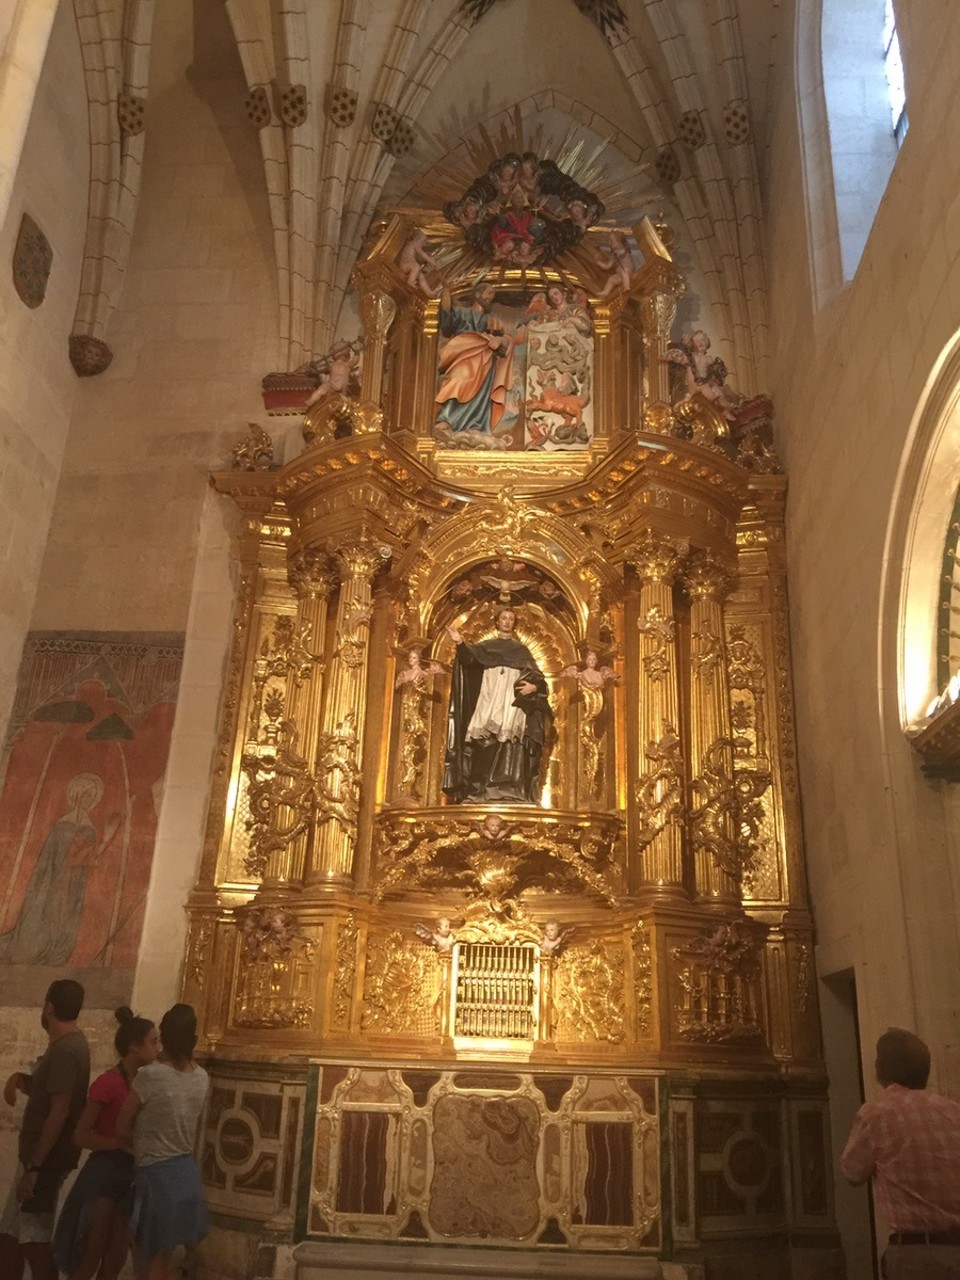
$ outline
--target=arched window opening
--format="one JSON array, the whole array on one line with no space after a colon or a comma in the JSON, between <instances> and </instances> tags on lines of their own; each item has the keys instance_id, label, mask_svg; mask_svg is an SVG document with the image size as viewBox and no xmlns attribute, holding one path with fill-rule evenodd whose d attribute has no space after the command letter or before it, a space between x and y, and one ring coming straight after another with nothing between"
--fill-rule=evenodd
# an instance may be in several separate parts
<instances>
[{"instance_id":1,"label":"arched window opening","mask_svg":"<svg viewBox=\"0 0 960 1280\"><path fill-rule=\"evenodd\" d=\"M901 464L884 557L887 568L887 601L883 610L885 665L895 657L887 641L896 637L896 680L901 729L906 733L927 777L960 780L960 513L960 331L943 350L931 374L913 420ZM881 697L888 683L881 680Z\"/></svg>"},{"instance_id":2,"label":"arched window opening","mask_svg":"<svg viewBox=\"0 0 960 1280\"><path fill-rule=\"evenodd\" d=\"M907 131L903 71L892 0L822 0L821 52L843 276L846 281L854 276L897 156L899 138ZM902 101L891 128L894 87Z\"/></svg>"},{"instance_id":3,"label":"arched window opening","mask_svg":"<svg viewBox=\"0 0 960 1280\"><path fill-rule=\"evenodd\" d=\"M936 634L936 677L938 693L926 709L926 717L932 718L960 700L960 558L960 489L958 489L946 535L941 565Z\"/></svg>"},{"instance_id":4,"label":"arched window opening","mask_svg":"<svg viewBox=\"0 0 960 1280\"><path fill-rule=\"evenodd\" d=\"M902 144L909 125L906 109L906 97L904 71L893 0L885 0L884 26L883 33L884 64L894 136L898 147Z\"/></svg>"}]
</instances>

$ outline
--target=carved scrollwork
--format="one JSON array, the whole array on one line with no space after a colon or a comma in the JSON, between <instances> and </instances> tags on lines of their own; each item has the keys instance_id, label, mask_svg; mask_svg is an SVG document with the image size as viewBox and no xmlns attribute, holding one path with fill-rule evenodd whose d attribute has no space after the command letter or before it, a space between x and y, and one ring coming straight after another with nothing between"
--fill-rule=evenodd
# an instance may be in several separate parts
<instances>
[{"instance_id":1,"label":"carved scrollwork","mask_svg":"<svg viewBox=\"0 0 960 1280\"><path fill-rule=\"evenodd\" d=\"M711 684L718 669L722 663L724 655L723 640L709 624L706 624L692 634L696 647L692 657L694 671L699 679L707 684Z\"/></svg>"},{"instance_id":2,"label":"carved scrollwork","mask_svg":"<svg viewBox=\"0 0 960 1280\"><path fill-rule=\"evenodd\" d=\"M676 1012L678 1034L685 1039L708 1042L750 1041L762 1038L760 981L762 946L762 928L751 922L735 921L722 924L709 933L703 934L672 950L672 958L681 964L678 977L683 998Z\"/></svg>"},{"instance_id":3,"label":"carved scrollwork","mask_svg":"<svg viewBox=\"0 0 960 1280\"><path fill-rule=\"evenodd\" d=\"M364 1031L392 1034L437 1034L440 1029L440 1012L439 1003L440 985L438 965L434 954L401 931L395 930L385 935L374 935L368 942L363 1000L362 1027Z\"/></svg>"},{"instance_id":4,"label":"carved scrollwork","mask_svg":"<svg viewBox=\"0 0 960 1280\"><path fill-rule=\"evenodd\" d=\"M383 408L370 401L358 401L338 391L332 393L317 401L308 411L304 419L303 434L305 440L309 445L320 446L345 438L379 433L383 426Z\"/></svg>"},{"instance_id":5,"label":"carved scrollwork","mask_svg":"<svg viewBox=\"0 0 960 1280\"><path fill-rule=\"evenodd\" d=\"M622 945L596 941L589 945L570 946L555 970L553 996L556 1036L559 1041L605 1041L616 1044L623 1042L627 1033L624 1002L624 955Z\"/></svg>"},{"instance_id":6,"label":"carved scrollwork","mask_svg":"<svg viewBox=\"0 0 960 1280\"><path fill-rule=\"evenodd\" d=\"M715 740L704 752L700 773L691 781L693 800L689 813L692 837L696 847L706 850L718 868L739 881L752 864L756 851L756 840L763 818L760 798L771 784L771 774L764 768L731 768L733 739L722 737Z\"/></svg>"},{"instance_id":7,"label":"carved scrollwork","mask_svg":"<svg viewBox=\"0 0 960 1280\"><path fill-rule=\"evenodd\" d=\"M524 550L530 526L544 519L544 512L528 500L519 498L514 484L508 483L503 485L492 506L482 513L477 522L477 531L484 543L484 547L502 555L516 555Z\"/></svg>"},{"instance_id":8,"label":"carved scrollwork","mask_svg":"<svg viewBox=\"0 0 960 1280\"><path fill-rule=\"evenodd\" d=\"M295 915L283 908L266 906L251 909L244 914L241 926L241 964L239 970L234 1019L234 1024L240 1027L269 1028L306 1027L312 1018L314 1006L310 996L315 942L304 934Z\"/></svg>"},{"instance_id":9,"label":"carved scrollwork","mask_svg":"<svg viewBox=\"0 0 960 1280\"><path fill-rule=\"evenodd\" d=\"M310 632L309 623L298 626L294 616L284 614L276 618L271 635L264 637L259 653L254 663L252 678L253 695L251 701L248 734L251 742L257 742L263 729L263 718L267 686L272 681L281 681L291 677L295 688L299 687L316 672L322 673L324 666L322 658L309 648ZM275 722L280 718L276 715L270 718Z\"/></svg>"},{"instance_id":10,"label":"carved scrollwork","mask_svg":"<svg viewBox=\"0 0 960 1280\"><path fill-rule=\"evenodd\" d=\"M646 756L653 766L637 781L635 795L640 818L638 842L642 848L648 845L669 825L682 823L685 813L683 797L684 765L679 735L673 726L664 721L661 738L647 743Z\"/></svg>"},{"instance_id":11,"label":"carved scrollwork","mask_svg":"<svg viewBox=\"0 0 960 1280\"><path fill-rule=\"evenodd\" d=\"M209 946L213 938L214 924L210 919L199 917L194 919L191 931L185 971L186 981L198 991L202 991L205 983Z\"/></svg>"},{"instance_id":12,"label":"carved scrollwork","mask_svg":"<svg viewBox=\"0 0 960 1280\"><path fill-rule=\"evenodd\" d=\"M643 655L642 664L647 677L654 682L661 682L670 673L675 635L675 622L673 618L666 618L659 605L654 604L646 612L643 618L638 621L638 630L644 638L646 651Z\"/></svg>"},{"instance_id":13,"label":"carved scrollwork","mask_svg":"<svg viewBox=\"0 0 960 1280\"><path fill-rule=\"evenodd\" d=\"M247 777L250 815L246 822L250 845L244 860L244 871L257 880L263 876L271 854L285 848L310 828L316 809L315 781L305 758L296 751L298 732L294 720L282 719L283 701L279 694L271 694L266 697L264 710L268 718L261 742L248 745L241 758L241 768Z\"/></svg>"},{"instance_id":14,"label":"carved scrollwork","mask_svg":"<svg viewBox=\"0 0 960 1280\"><path fill-rule=\"evenodd\" d=\"M373 900L377 903L389 894L416 888L457 888L489 905L499 915L514 915L517 896L524 888L590 889L613 906L619 888L611 857L617 826L585 826L578 822L552 821L548 824L534 820L508 822L493 813L480 820L450 820L445 813L439 818L407 819L381 827L380 856L381 869Z\"/></svg>"},{"instance_id":15,"label":"carved scrollwork","mask_svg":"<svg viewBox=\"0 0 960 1280\"><path fill-rule=\"evenodd\" d=\"M427 692L421 684L411 681L403 686L401 697L401 739L399 785L400 794L416 801L421 800L421 786L420 781L421 769L426 750L426 722Z\"/></svg>"},{"instance_id":16,"label":"carved scrollwork","mask_svg":"<svg viewBox=\"0 0 960 1280\"><path fill-rule=\"evenodd\" d=\"M596 798L603 775L605 744L599 731L605 704L604 689L580 684L581 711L577 729L580 746L580 770L583 781L583 794L591 800Z\"/></svg>"},{"instance_id":17,"label":"carved scrollwork","mask_svg":"<svg viewBox=\"0 0 960 1280\"><path fill-rule=\"evenodd\" d=\"M736 821L739 807L737 789L729 763L732 749L732 740L722 736L709 745L703 753L700 773L692 779L691 789L693 798L689 815L694 846L706 850L720 869L736 879L740 878L744 869L741 860L741 852L736 835Z\"/></svg>"},{"instance_id":18,"label":"carved scrollwork","mask_svg":"<svg viewBox=\"0 0 960 1280\"><path fill-rule=\"evenodd\" d=\"M649 1034L651 1022L653 957L652 956L650 934L641 921L634 929L631 940L632 944L634 975L634 986L637 1016L637 1032L642 1037Z\"/></svg>"},{"instance_id":19,"label":"carved scrollwork","mask_svg":"<svg viewBox=\"0 0 960 1280\"><path fill-rule=\"evenodd\" d=\"M257 423L249 422L247 434L238 441L231 449L231 465L233 469L248 471L267 470L272 466L274 458L274 447L272 439L268 432Z\"/></svg>"},{"instance_id":20,"label":"carved scrollwork","mask_svg":"<svg viewBox=\"0 0 960 1280\"><path fill-rule=\"evenodd\" d=\"M356 838L356 829L359 810L360 772L358 761L359 742L355 711L350 709L332 732L321 735L318 747L316 794L316 807L318 823L334 820L353 843Z\"/></svg>"},{"instance_id":21,"label":"carved scrollwork","mask_svg":"<svg viewBox=\"0 0 960 1280\"><path fill-rule=\"evenodd\" d=\"M766 674L763 658L757 647L747 636L745 625L735 625L730 627L727 639L727 665L728 681L731 691L741 691L746 697L734 698L731 707L731 722L737 735L733 741L737 760L768 756L765 704Z\"/></svg>"},{"instance_id":22,"label":"carved scrollwork","mask_svg":"<svg viewBox=\"0 0 960 1280\"><path fill-rule=\"evenodd\" d=\"M334 1021L341 1026L348 1022L352 1005L357 958L358 928L355 914L351 911L346 919L340 924L337 933L336 958L336 969L334 983Z\"/></svg>"}]
</instances>

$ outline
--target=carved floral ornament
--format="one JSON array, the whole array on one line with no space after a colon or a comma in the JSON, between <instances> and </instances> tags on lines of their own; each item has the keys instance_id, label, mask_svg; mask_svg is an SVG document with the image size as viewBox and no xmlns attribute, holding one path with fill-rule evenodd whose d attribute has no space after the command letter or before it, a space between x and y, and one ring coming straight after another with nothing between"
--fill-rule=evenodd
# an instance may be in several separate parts
<instances>
[{"instance_id":1,"label":"carved floral ornament","mask_svg":"<svg viewBox=\"0 0 960 1280\"><path fill-rule=\"evenodd\" d=\"M328 598L336 585L337 579L334 565L329 555L315 546L297 551L288 561L288 580L299 598Z\"/></svg>"},{"instance_id":2,"label":"carved floral ornament","mask_svg":"<svg viewBox=\"0 0 960 1280\"><path fill-rule=\"evenodd\" d=\"M379 846L380 869L374 899L377 903L392 895L412 889L456 888L465 890L470 898L482 901L498 916L516 916L521 890L537 886L550 888L571 887L592 891L610 905L616 904L619 883L611 855L619 824L587 825L574 821L532 819L509 821L494 813L478 818L450 819L444 810L443 815L383 824Z\"/></svg>"},{"instance_id":3,"label":"carved floral ornament","mask_svg":"<svg viewBox=\"0 0 960 1280\"><path fill-rule=\"evenodd\" d=\"M759 766L733 766L733 739L718 738L706 748L699 773L690 782L690 802L685 802L685 763L680 736L674 726L664 721L660 738L647 743L645 753L649 766L636 783L634 792L640 818L637 843L644 849L668 826L687 826L695 848L706 850L718 868L739 882L752 865L763 816L761 798L773 782L769 770Z\"/></svg>"},{"instance_id":4,"label":"carved floral ornament","mask_svg":"<svg viewBox=\"0 0 960 1280\"><path fill-rule=\"evenodd\" d=\"M627 558L634 566L641 582L659 582L672 583L680 571L681 566L689 551L689 539L672 539L648 528L640 536L627 553Z\"/></svg>"}]
</instances>

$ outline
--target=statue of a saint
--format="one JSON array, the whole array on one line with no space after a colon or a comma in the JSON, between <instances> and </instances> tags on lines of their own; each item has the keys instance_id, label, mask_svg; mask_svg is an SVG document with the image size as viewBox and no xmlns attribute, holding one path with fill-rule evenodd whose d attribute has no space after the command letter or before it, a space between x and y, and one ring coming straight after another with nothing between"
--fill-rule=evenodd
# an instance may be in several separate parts
<instances>
[{"instance_id":1,"label":"statue of a saint","mask_svg":"<svg viewBox=\"0 0 960 1280\"><path fill-rule=\"evenodd\" d=\"M501 608L496 616L497 637L468 645L455 627L447 629L457 648L453 671L443 786L444 793L454 801L539 802L540 792L540 769L552 717L547 695L547 682L528 649L515 636L516 615L513 609Z\"/></svg>"}]
</instances>

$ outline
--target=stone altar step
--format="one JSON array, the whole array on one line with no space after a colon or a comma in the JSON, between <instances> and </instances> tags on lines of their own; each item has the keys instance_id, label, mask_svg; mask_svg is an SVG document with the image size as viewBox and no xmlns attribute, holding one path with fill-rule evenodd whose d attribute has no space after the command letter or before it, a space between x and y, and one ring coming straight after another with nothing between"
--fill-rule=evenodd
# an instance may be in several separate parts
<instances>
[{"instance_id":1,"label":"stone altar step","mask_svg":"<svg viewBox=\"0 0 960 1280\"><path fill-rule=\"evenodd\" d=\"M635 1254L614 1254L490 1248L368 1242L315 1241L301 1243L294 1251L297 1280L394 1280L398 1277L414 1276L432 1280L577 1280L692 1280L686 1267Z\"/></svg>"}]
</instances>

